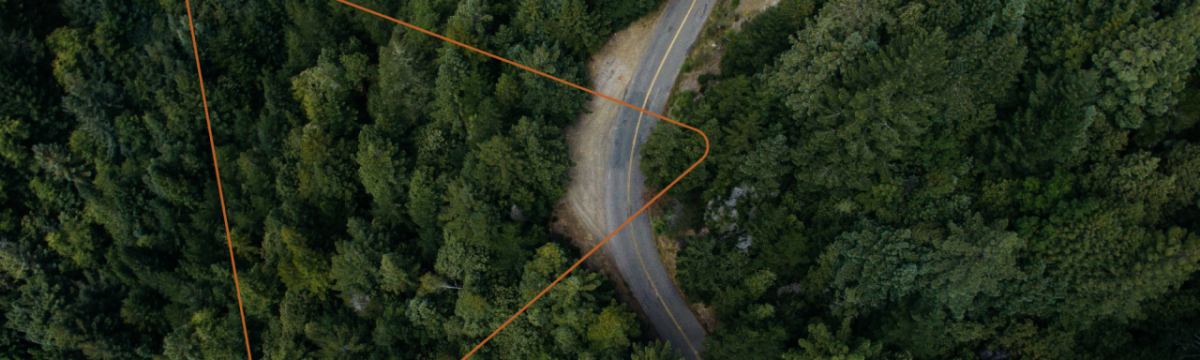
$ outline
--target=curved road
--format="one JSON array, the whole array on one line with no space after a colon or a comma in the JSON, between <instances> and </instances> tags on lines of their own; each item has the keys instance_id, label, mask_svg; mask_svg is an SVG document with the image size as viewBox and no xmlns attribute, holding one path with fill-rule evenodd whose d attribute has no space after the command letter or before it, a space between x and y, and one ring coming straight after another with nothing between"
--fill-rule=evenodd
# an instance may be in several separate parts
<instances>
[{"instance_id":1,"label":"curved road","mask_svg":"<svg viewBox=\"0 0 1200 360\"><path fill-rule=\"evenodd\" d=\"M647 216L642 214L605 245L632 292L658 333L688 360L699 359L705 334L701 326L668 276L657 254ZM702 28L715 0L671 0L661 16L650 41L622 100L656 113L663 113L668 96L689 49ZM643 176L639 169L638 151L656 124L657 119L632 109L622 107L618 112L608 164L605 194L605 218L608 231L615 229L642 206Z\"/></svg>"}]
</instances>

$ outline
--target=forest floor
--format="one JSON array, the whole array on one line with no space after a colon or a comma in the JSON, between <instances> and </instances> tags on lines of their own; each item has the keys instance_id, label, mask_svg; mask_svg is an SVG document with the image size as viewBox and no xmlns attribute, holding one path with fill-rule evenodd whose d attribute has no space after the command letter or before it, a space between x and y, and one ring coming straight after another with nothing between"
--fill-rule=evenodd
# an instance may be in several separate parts
<instances>
[{"instance_id":1,"label":"forest floor","mask_svg":"<svg viewBox=\"0 0 1200 360\"><path fill-rule=\"evenodd\" d=\"M609 136L617 126L617 112L622 105L592 95L586 107L587 111L579 117L577 124L565 129L571 159L574 164L570 171L571 182L566 195L556 206L554 215L557 220L552 226L554 231L567 236L580 251L580 256L595 247L608 233L605 228L605 198L607 163L612 144ZM629 84L667 4L665 0L658 8L610 37L600 52L588 60L587 69L591 88L603 94L619 99L624 97ZM616 284L619 300L633 308L647 324L645 313L631 294L611 255L604 251L599 251L585 261L584 266L593 271L603 271ZM653 327L646 327L647 331L654 332ZM650 334L656 339L658 334Z\"/></svg>"},{"instance_id":2,"label":"forest floor","mask_svg":"<svg viewBox=\"0 0 1200 360\"><path fill-rule=\"evenodd\" d=\"M780 0L721 0L710 15L705 28L690 51L672 94L683 91L700 89L699 76L706 74L720 75L719 63L727 40L725 36L727 31L739 31L742 24L751 19L759 13L777 4Z\"/></svg>"}]
</instances>

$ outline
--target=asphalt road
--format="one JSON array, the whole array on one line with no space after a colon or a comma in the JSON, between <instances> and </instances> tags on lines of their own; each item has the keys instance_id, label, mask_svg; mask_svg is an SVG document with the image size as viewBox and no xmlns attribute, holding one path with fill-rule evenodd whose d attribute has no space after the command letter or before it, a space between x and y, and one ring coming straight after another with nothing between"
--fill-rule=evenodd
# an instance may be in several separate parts
<instances>
[{"instance_id":1,"label":"asphalt road","mask_svg":"<svg viewBox=\"0 0 1200 360\"><path fill-rule=\"evenodd\" d=\"M647 215L640 215L605 245L632 292L657 332L687 359L698 359L703 349L704 331L665 271L654 244ZM668 96L689 49L701 30L716 0L670 0L654 31L653 36L635 71L623 101L656 113L663 113ZM653 117L622 106L612 137L613 144L608 166L605 196L605 214L607 230L613 231L644 204L642 198L644 176L640 171L639 150L658 121Z\"/></svg>"}]
</instances>

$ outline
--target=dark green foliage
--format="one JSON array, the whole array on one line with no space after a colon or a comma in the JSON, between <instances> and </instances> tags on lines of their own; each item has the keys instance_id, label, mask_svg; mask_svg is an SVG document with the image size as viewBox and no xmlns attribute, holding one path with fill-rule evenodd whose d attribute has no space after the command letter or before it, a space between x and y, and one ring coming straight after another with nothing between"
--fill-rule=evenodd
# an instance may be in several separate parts
<instances>
[{"instance_id":1,"label":"dark green foliage","mask_svg":"<svg viewBox=\"0 0 1200 360\"><path fill-rule=\"evenodd\" d=\"M743 24L741 30L731 36L720 65L722 75L729 76L745 75L750 76L773 64L776 58L790 47L789 39L797 30L802 28L804 22L821 3L809 0L781 0L779 3Z\"/></svg>"},{"instance_id":2,"label":"dark green foliage","mask_svg":"<svg viewBox=\"0 0 1200 360\"><path fill-rule=\"evenodd\" d=\"M715 334L706 342L709 347L705 349L705 353L709 356L720 359L755 359L774 358L784 350L786 335L780 328L771 328L763 330L754 330L741 327L734 329L726 330Z\"/></svg>"},{"instance_id":3,"label":"dark green foliage","mask_svg":"<svg viewBox=\"0 0 1200 360\"><path fill-rule=\"evenodd\" d=\"M734 247L731 240L721 240L709 238L698 238L693 241L684 254L679 265L679 277L685 293L697 300L712 304L719 315L732 315L750 302L762 296L775 279L775 274L752 264L749 256L744 252Z\"/></svg>"},{"instance_id":4,"label":"dark green foliage","mask_svg":"<svg viewBox=\"0 0 1200 360\"><path fill-rule=\"evenodd\" d=\"M1095 72L1060 70L1051 76L1040 73L1030 80L1028 100L1029 107L1018 111L1011 122L1005 122L1002 126L1013 128L1007 131L1010 145L1001 151L1008 161L1034 169L1044 162L1077 163L1083 160L1077 154L1086 146L1088 129L1100 114L1094 104L1099 86Z\"/></svg>"},{"instance_id":5,"label":"dark green foliage","mask_svg":"<svg viewBox=\"0 0 1200 360\"><path fill-rule=\"evenodd\" d=\"M307 0L265 1L192 0L200 61L203 66L216 154L211 154L184 1L0 1L0 139L0 266L5 327L0 334L0 358L65 359L246 359L213 162L218 161L249 339L255 359L398 359L459 358L573 262L562 248L546 244L553 205L563 196L570 164L560 128L572 124L587 96L336 2ZM587 83L583 63L613 31L649 11L657 2L422 0L399 2L369 0L357 3L578 83ZM633 312L613 301L612 286L602 275L578 270L487 348L479 357L616 359L667 354L644 346Z\"/></svg>"},{"instance_id":6,"label":"dark green foliage","mask_svg":"<svg viewBox=\"0 0 1200 360\"><path fill-rule=\"evenodd\" d=\"M765 358L814 359L1164 359L1195 355L1199 322L1193 307L1200 256L1200 158L1196 135L1198 3L1194 1L849 1L805 2L784 0L730 34L720 70L699 91L678 93L671 112L679 121L704 129L714 145L706 163L675 187L674 198L703 207L705 235L688 239L677 257L680 287L697 308L710 311L717 321L706 345L706 359ZM659 126L644 148L642 166L652 187L666 185L696 153L700 141L675 127ZM754 292L749 281L765 270L773 276L763 292Z\"/></svg>"}]
</instances>

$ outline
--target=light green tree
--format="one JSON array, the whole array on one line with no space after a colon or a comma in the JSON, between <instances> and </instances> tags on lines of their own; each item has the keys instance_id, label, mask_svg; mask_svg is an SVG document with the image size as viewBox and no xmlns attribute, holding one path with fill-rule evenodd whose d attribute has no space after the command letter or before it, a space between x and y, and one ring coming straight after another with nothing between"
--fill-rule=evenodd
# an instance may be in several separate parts
<instances>
[{"instance_id":1,"label":"light green tree","mask_svg":"<svg viewBox=\"0 0 1200 360\"><path fill-rule=\"evenodd\" d=\"M372 118L379 124L380 130L389 135L398 135L411 129L422 115L427 112L430 99L429 79L415 66L414 51L403 44L401 27L396 27L387 46L381 46L379 50L379 62L377 76L370 90L368 106Z\"/></svg>"},{"instance_id":2,"label":"light green tree","mask_svg":"<svg viewBox=\"0 0 1200 360\"><path fill-rule=\"evenodd\" d=\"M395 221L405 212L402 204L404 191L404 186L409 183L405 176L405 160L404 153L398 149L395 143L387 138L377 126L371 125L365 125L359 133L358 152L355 160L359 164L358 174L366 191L373 196L379 217Z\"/></svg>"},{"instance_id":3,"label":"light green tree","mask_svg":"<svg viewBox=\"0 0 1200 360\"><path fill-rule=\"evenodd\" d=\"M1002 220L986 226L980 214L968 214L961 225L952 222L947 225L949 234L943 237L907 229L896 229L867 222L859 223L858 231L843 233L828 249L821 263L832 269L832 285L843 290L844 306L864 306L868 308L879 308L914 294L949 312L955 319L962 319L969 311L984 310L978 307L990 303L984 299L1003 296L1004 282L1021 278L1023 274L1017 269L1016 255L1026 244L1015 232L1004 230L1008 223Z\"/></svg>"},{"instance_id":4,"label":"light green tree","mask_svg":"<svg viewBox=\"0 0 1200 360\"><path fill-rule=\"evenodd\" d=\"M657 341L645 345L639 344L634 344L631 356L631 360L681 360L682 358L677 351L671 348L669 344Z\"/></svg>"},{"instance_id":5,"label":"light green tree","mask_svg":"<svg viewBox=\"0 0 1200 360\"><path fill-rule=\"evenodd\" d=\"M330 274L330 258L326 255L311 248L307 237L298 230L292 227L282 226L272 234L268 234L268 241L279 241L286 250L285 255L280 259L278 273L282 281L291 288L302 289L323 298L326 292L330 288L332 280Z\"/></svg>"},{"instance_id":6,"label":"light green tree","mask_svg":"<svg viewBox=\"0 0 1200 360\"><path fill-rule=\"evenodd\" d=\"M837 330L836 334L829 331L824 323L819 322L808 325L808 338L798 340L803 352L791 351L782 356L786 360L865 360L880 356L883 344L878 342L873 343L869 340L852 337L850 325L851 319L847 318L842 321L841 327Z\"/></svg>"},{"instance_id":7,"label":"light green tree","mask_svg":"<svg viewBox=\"0 0 1200 360\"><path fill-rule=\"evenodd\" d=\"M1200 38L1200 5L1193 5L1181 9L1170 17L1152 22L1144 21L1135 26L1120 29L1117 36L1097 51L1092 60L1102 73L1101 84L1105 87L1099 102L1100 107L1111 114L1117 126L1128 129L1139 129L1147 116L1160 116L1176 103L1176 94L1183 90L1186 75L1195 65L1197 57L1197 43Z\"/></svg>"},{"instance_id":8,"label":"light green tree","mask_svg":"<svg viewBox=\"0 0 1200 360\"><path fill-rule=\"evenodd\" d=\"M310 121L321 122L337 132L347 131L356 119L357 111L346 103L351 91L355 90L362 91L362 81L369 76L370 70L367 65L367 55L359 53L339 55L332 49L323 49L318 60L317 66L307 69L292 79L292 86L295 98L300 101L306 115Z\"/></svg>"}]
</instances>

